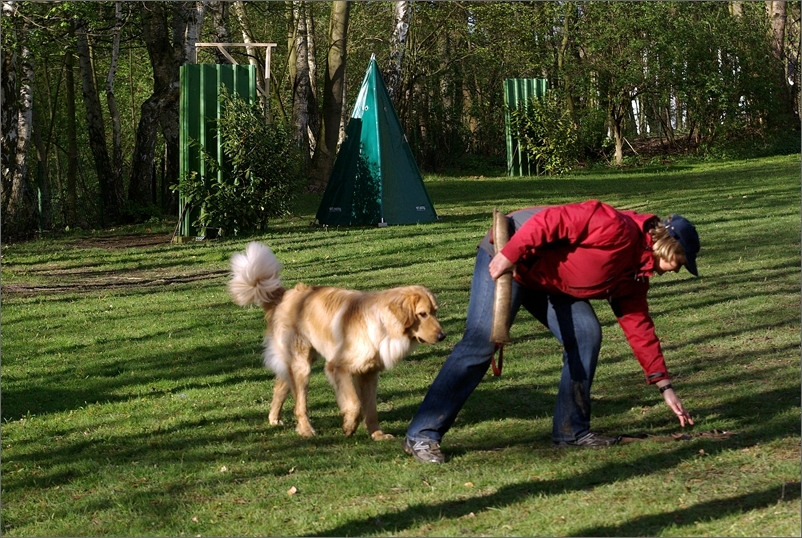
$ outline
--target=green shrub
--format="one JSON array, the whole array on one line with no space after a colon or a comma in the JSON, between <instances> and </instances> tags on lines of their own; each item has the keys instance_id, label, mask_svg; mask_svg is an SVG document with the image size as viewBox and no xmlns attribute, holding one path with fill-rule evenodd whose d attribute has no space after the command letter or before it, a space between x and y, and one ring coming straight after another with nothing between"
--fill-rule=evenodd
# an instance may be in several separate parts
<instances>
[{"instance_id":1,"label":"green shrub","mask_svg":"<svg viewBox=\"0 0 802 538\"><path fill-rule=\"evenodd\" d=\"M578 119L579 124L578 133L578 145L581 157L588 159L598 159L611 150L614 143L607 135L607 116L605 110L598 108L590 108L581 113Z\"/></svg>"},{"instance_id":2,"label":"green shrub","mask_svg":"<svg viewBox=\"0 0 802 538\"><path fill-rule=\"evenodd\" d=\"M538 165L540 169L550 174L559 174L571 170L577 163L579 152L579 130L572 120L568 111L562 105L556 92L547 92L543 97L531 99L528 103L519 103L518 107L510 111L511 129L520 142L521 150L529 155L530 159Z\"/></svg>"},{"instance_id":3,"label":"green shrub","mask_svg":"<svg viewBox=\"0 0 802 538\"><path fill-rule=\"evenodd\" d=\"M281 123L267 124L259 107L223 90L221 94L221 116L217 123L217 133L220 138L224 156L223 162L218 162L214 156L201 148L207 174L193 172L181 179L178 188L192 208L200 208L199 216L193 224L199 228L210 227L218 228L220 234L231 235L264 230L270 219L288 214L294 199L302 187L300 173L300 155L287 127Z\"/></svg>"}]
</instances>

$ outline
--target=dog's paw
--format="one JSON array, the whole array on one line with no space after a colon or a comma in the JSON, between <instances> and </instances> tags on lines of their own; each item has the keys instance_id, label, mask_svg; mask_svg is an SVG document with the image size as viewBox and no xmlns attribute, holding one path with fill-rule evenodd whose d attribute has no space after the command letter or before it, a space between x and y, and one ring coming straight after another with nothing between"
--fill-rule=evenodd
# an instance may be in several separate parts
<instances>
[{"instance_id":1,"label":"dog's paw","mask_svg":"<svg viewBox=\"0 0 802 538\"><path fill-rule=\"evenodd\" d=\"M302 427L299 425L296 429L297 433L301 436L305 438L309 438L313 437L317 434L316 433L314 429L310 427Z\"/></svg>"},{"instance_id":2,"label":"dog's paw","mask_svg":"<svg viewBox=\"0 0 802 538\"><path fill-rule=\"evenodd\" d=\"M378 431L374 431L371 435L371 438L375 441L389 440L395 438L392 434L384 433L380 430L376 430Z\"/></svg>"},{"instance_id":3,"label":"dog's paw","mask_svg":"<svg viewBox=\"0 0 802 538\"><path fill-rule=\"evenodd\" d=\"M342 429L345 436L348 437L352 436L358 428L360 423L360 417L359 416L355 417L346 417L343 422Z\"/></svg>"},{"instance_id":4,"label":"dog's paw","mask_svg":"<svg viewBox=\"0 0 802 538\"><path fill-rule=\"evenodd\" d=\"M282 426L284 425L283 421L279 418L269 417L269 424L272 426Z\"/></svg>"}]
</instances>

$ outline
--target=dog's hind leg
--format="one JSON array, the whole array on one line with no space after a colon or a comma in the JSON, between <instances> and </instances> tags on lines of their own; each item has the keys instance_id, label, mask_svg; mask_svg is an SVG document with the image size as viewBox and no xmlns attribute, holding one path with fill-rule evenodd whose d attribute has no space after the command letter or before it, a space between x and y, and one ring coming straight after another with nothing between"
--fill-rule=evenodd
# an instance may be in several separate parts
<instances>
[{"instance_id":1,"label":"dog's hind leg","mask_svg":"<svg viewBox=\"0 0 802 538\"><path fill-rule=\"evenodd\" d=\"M350 436L355 432L358 427L361 420L361 409L359 396L354 385L354 381L350 372L345 369L337 367L335 362L327 362L325 369L327 377L334 388L339 408L343 418L343 423L342 428L345 435Z\"/></svg>"},{"instance_id":2,"label":"dog's hind leg","mask_svg":"<svg viewBox=\"0 0 802 538\"><path fill-rule=\"evenodd\" d=\"M292 387L284 380L280 377L277 376L275 380L273 395L268 418L269 420L269 424L275 426L284 424L280 417L282 407Z\"/></svg>"},{"instance_id":3,"label":"dog's hind leg","mask_svg":"<svg viewBox=\"0 0 802 538\"><path fill-rule=\"evenodd\" d=\"M365 425L371 438L376 441L390 439L394 439L393 435L384 433L380 428L378 420L377 405L377 388L379 372L373 371L354 375L354 380L359 396L365 420Z\"/></svg>"}]
</instances>

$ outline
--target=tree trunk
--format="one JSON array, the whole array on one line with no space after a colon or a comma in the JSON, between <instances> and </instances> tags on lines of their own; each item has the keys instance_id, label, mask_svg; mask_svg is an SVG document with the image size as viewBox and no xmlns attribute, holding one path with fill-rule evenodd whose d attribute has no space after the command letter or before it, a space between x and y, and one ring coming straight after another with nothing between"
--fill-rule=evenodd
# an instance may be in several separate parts
<instances>
[{"instance_id":1,"label":"tree trunk","mask_svg":"<svg viewBox=\"0 0 802 538\"><path fill-rule=\"evenodd\" d=\"M153 180L153 164L155 157L155 148L158 135L159 113L162 98L169 92L170 77L168 73L173 54L172 45L168 31L167 17L161 4L143 2L142 17L143 36L153 70L154 88L152 95L141 105L139 123L137 129L135 146L132 158L132 167L128 195L131 202L145 206L151 203L153 196L152 188Z\"/></svg>"},{"instance_id":2,"label":"tree trunk","mask_svg":"<svg viewBox=\"0 0 802 538\"><path fill-rule=\"evenodd\" d=\"M123 185L122 176L122 168L123 164L120 115L117 106L114 91L114 85L119 58L120 42L120 35L122 23L122 3L118 0L115 4L115 22L112 39L112 51L110 65L106 80L106 84L105 88L107 104L112 123L112 161L113 185L119 185L121 190Z\"/></svg>"},{"instance_id":3,"label":"tree trunk","mask_svg":"<svg viewBox=\"0 0 802 538\"><path fill-rule=\"evenodd\" d=\"M151 203L153 196L152 186L154 181L152 164L155 158L155 150L158 134L160 99L158 94L154 94L141 105L139 123L137 128L135 148L132 158L132 168L128 195L130 201L146 206Z\"/></svg>"},{"instance_id":4,"label":"tree trunk","mask_svg":"<svg viewBox=\"0 0 802 538\"><path fill-rule=\"evenodd\" d=\"M76 43L79 60L79 66L82 82L82 90L86 112L87 127L89 134L89 141L94 160L101 198L101 222L104 226L117 221L120 217L123 199L122 192L114 182L114 175L107 148L102 110L95 81L94 73L91 62L89 46L87 36L87 22L81 19L77 19L75 29Z\"/></svg>"},{"instance_id":5,"label":"tree trunk","mask_svg":"<svg viewBox=\"0 0 802 538\"><path fill-rule=\"evenodd\" d=\"M772 54L776 60L783 62L785 57L784 50L785 27L786 21L786 0L766 0L767 13L770 19L771 31L771 42Z\"/></svg>"},{"instance_id":6,"label":"tree trunk","mask_svg":"<svg viewBox=\"0 0 802 538\"><path fill-rule=\"evenodd\" d=\"M68 160L65 199L65 224L73 227L77 222L77 188L78 154L76 119L74 69L74 57L71 50L67 49L65 53L66 133L68 144L67 152Z\"/></svg>"},{"instance_id":7,"label":"tree trunk","mask_svg":"<svg viewBox=\"0 0 802 538\"><path fill-rule=\"evenodd\" d=\"M303 2L293 2L293 17L297 25L295 45L295 56L296 60L295 69L296 74L293 84L293 105L292 112L295 140L301 151L303 172L309 172L310 146L309 131L310 121L309 114L311 90L310 89L308 55L306 32L306 20Z\"/></svg>"},{"instance_id":8,"label":"tree trunk","mask_svg":"<svg viewBox=\"0 0 802 538\"><path fill-rule=\"evenodd\" d=\"M217 0L213 0L208 3L208 10L211 14L213 31L213 41L219 43L227 43L231 42L228 24L229 18L229 2ZM226 65L231 64L230 60L216 47L214 51L216 63Z\"/></svg>"},{"instance_id":9,"label":"tree trunk","mask_svg":"<svg viewBox=\"0 0 802 538\"><path fill-rule=\"evenodd\" d=\"M312 163L312 170L310 174L312 180L311 189L317 191L322 191L325 187L335 160L339 138L343 104L343 87L345 79L346 63L346 47L350 8L350 3L346 1L333 1L332 5L329 32L329 51L326 62L323 97L323 111L318 142Z\"/></svg>"},{"instance_id":10,"label":"tree trunk","mask_svg":"<svg viewBox=\"0 0 802 538\"><path fill-rule=\"evenodd\" d=\"M771 51L775 67L775 78L778 89L781 93L781 98L785 111L792 114L794 109L790 90L786 74L787 70L785 48L786 4L786 0L767 0L766 3L767 12L770 20L771 32Z\"/></svg>"},{"instance_id":11,"label":"tree trunk","mask_svg":"<svg viewBox=\"0 0 802 538\"><path fill-rule=\"evenodd\" d=\"M388 70L386 83L388 92L398 110L398 102L400 98L402 68L406 45L410 24L411 11L409 0L397 0L394 5L394 28L391 40L390 61L390 65Z\"/></svg>"},{"instance_id":12,"label":"tree trunk","mask_svg":"<svg viewBox=\"0 0 802 538\"><path fill-rule=\"evenodd\" d=\"M571 44L572 29L571 25L575 16L576 7L570 2L565 4L565 12L563 30L563 36L560 45L557 50L557 65L558 73L561 79L560 84L564 91L565 102L572 121L578 127L578 120L576 112L575 100L573 94L571 80L566 67L566 56L569 52L570 42Z\"/></svg>"},{"instance_id":13,"label":"tree trunk","mask_svg":"<svg viewBox=\"0 0 802 538\"><path fill-rule=\"evenodd\" d=\"M44 185L47 189L43 203L43 210L46 214L42 218L44 227L52 228L52 193L54 189L59 193L63 192L61 177L61 163L58 150L54 155L55 161L55 176L51 182L49 160L53 142L53 134L56 121L56 117L59 113L58 104L63 72L60 68L54 95L48 68L42 69L45 92L47 99L47 127L40 129L35 125L34 130L34 140L37 145L37 151L41 153L40 163L44 163L43 172ZM41 113L35 108L34 122L41 117ZM42 141L41 131L47 131L46 137Z\"/></svg>"},{"instance_id":14,"label":"tree trunk","mask_svg":"<svg viewBox=\"0 0 802 538\"><path fill-rule=\"evenodd\" d=\"M796 120L799 122L802 118L802 66L800 66L800 61L802 61L802 27L798 27L797 34L796 50L797 54L796 59L795 80L794 89L796 93L794 100L796 104Z\"/></svg>"},{"instance_id":15,"label":"tree trunk","mask_svg":"<svg viewBox=\"0 0 802 538\"><path fill-rule=\"evenodd\" d=\"M194 49L194 43L189 48L186 35L198 35L195 26L200 24L198 6L194 2L166 3L143 2L143 36L153 70L154 82L154 92L142 105L139 125L137 129L136 145L132 159L132 169L129 187L129 200L147 207L155 202L155 148L160 126L166 146L166 160L165 181L170 185L178 181L179 167L179 119L178 108L180 93L180 66L187 61L187 52ZM172 13L172 23L168 25L168 13Z\"/></svg>"},{"instance_id":16,"label":"tree trunk","mask_svg":"<svg viewBox=\"0 0 802 538\"><path fill-rule=\"evenodd\" d=\"M169 81L165 86L168 90L161 103L160 124L165 143L165 161L163 181L170 185L178 183L180 171L180 66L190 62L189 51L195 51L195 36L199 36L203 24L204 12L204 1L196 2L178 2L172 3L173 23L173 51L172 60L165 75L169 77ZM177 193L173 193L169 206L173 208L174 214L178 214L178 198ZM154 178L153 183L154 188L153 201L156 202L155 193L155 167L153 173Z\"/></svg>"}]
</instances>

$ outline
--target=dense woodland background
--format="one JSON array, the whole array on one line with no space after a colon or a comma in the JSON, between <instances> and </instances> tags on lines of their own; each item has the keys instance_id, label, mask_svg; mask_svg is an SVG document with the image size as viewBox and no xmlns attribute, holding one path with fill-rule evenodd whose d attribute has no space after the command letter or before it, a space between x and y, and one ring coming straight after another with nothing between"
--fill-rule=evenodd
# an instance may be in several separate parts
<instances>
[{"instance_id":1,"label":"dense woodland background","mask_svg":"<svg viewBox=\"0 0 802 538\"><path fill-rule=\"evenodd\" d=\"M71 227L88 228L174 216L178 213L177 195L169 188L178 181L178 141L179 67L186 63L230 63L228 58L212 48L195 48L197 42L274 42L268 105L274 122L282 122L302 149L305 188L320 191L325 185L341 136L371 54L375 54L420 168L427 172L502 170L506 159L502 81L506 78L546 77L560 112L576 128L579 165L623 165L657 155L689 154L720 157L799 151L800 57L800 2L410 2L234 2L205 0L188 2L2 2L2 240L6 241ZM237 63L251 62L264 70L264 49L229 48Z\"/></svg>"}]
</instances>

